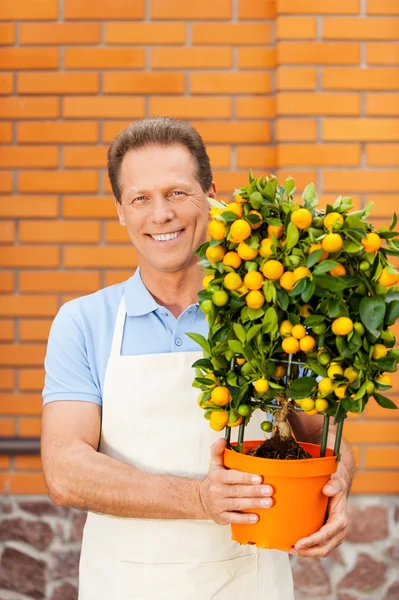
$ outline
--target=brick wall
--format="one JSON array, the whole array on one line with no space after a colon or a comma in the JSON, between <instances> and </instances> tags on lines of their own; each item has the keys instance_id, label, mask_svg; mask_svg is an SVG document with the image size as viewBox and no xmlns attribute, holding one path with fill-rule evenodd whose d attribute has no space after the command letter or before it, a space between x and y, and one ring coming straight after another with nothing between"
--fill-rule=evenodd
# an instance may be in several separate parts
<instances>
[{"instance_id":1,"label":"brick wall","mask_svg":"<svg viewBox=\"0 0 399 600\"><path fill-rule=\"evenodd\" d=\"M294 174L299 189L313 179L324 203L340 193L353 195L356 205L375 200L375 223L386 224L398 203L399 128L399 6L396 0L276 0L136 0L128 2L121 0L40 0L0 0L0 186L0 436L39 436L44 353L50 324L61 303L128 278L136 259L125 232L116 221L105 168L107 145L123 126L140 117L166 114L191 121L206 141L218 189L224 198L246 181L249 166L259 173ZM371 403L366 416L352 417L346 425L346 437L353 443L359 469L354 486L354 493L398 493L399 483L394 470L398 463L399 417ZM39 457L0 457L0 490L16 494L45 494ZM392 399L398 400L399 378L396 374Z\"/></svg>"}]
</instances>

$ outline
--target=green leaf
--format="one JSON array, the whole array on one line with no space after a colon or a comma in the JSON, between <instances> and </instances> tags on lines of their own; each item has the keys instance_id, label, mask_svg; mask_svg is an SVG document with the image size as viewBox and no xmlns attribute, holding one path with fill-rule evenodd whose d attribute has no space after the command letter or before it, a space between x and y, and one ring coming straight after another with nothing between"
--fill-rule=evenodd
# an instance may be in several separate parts
<instances>
[{"instance_id":1,"label":"green leaf","mask_svg":"<svg viewBox=\"0 0 399 600\"><path fill-rule=\"evenodd\" d=\"M212 360L203 358L198 360L192 365L193 368L197 368L202 367L206 369L212 370L213 366L211 361Z\"/></svg>"},{"instance_id":2,"label":"green leaf","mask_svg":"<svg viewBox=\"0 0 399 600\"><path fill-rule=\"evenodd\" d=\"M286 248L289 249L293 248L297 243L299 239L299 233L298 229L294 223L290 222L287 228L287 243Z\"/></svg>"},{"instance_id":3,"label":"green leaf","mask_svg":"<svg viewBox=\"0 0 399 600\"><path fill-rule=\"evenodd\" d=\"M294 399L301 398L308 396L316 385L315 379L311 377L301 377L301 378L294 380L291 385L287 390L288 396Z\"/></svg>"},{"instance_id":4,"label":"green leaf","mask_svg":"<svg viewBox=\"0 0 399 600\"><path fill-rule=\"evenodd\" d=\"M278 303L282 310L286 311L288 307L289 303L289 299L287 294L283 289L277 288L276 289L277 299L277 303Z\"/></svg>"},{"instance_id":5,"label":"green leaf","mask_svg":"<svg viewBox=\"0 0 399 600\"><path fill-rule=\"evenodd\" d=\"M347 412L342 403L343 402L339 402L337 407L337 411L335 415L334 421L334 425L335 425L344 420L346 417Z\"/></svg>"},{"instance_id":6,"label":"green leaf","mask_svg":"<svg viewBox=\"0 0 399 600\"><path fill-rule=\"evenodd\" d=\"M387 356L385 357L371 362L375 365L382 371L395 372L397 369L396 361L395 356Z\"/></svg>"},{"instance_id":7,"label":"green leaf","mask_svg":"<svg viewBox=\"0 0 399 600\"><path fill-rule=\"evenodd\" d=\"M329 298L327 304L327 311L330 318L336 318L340 311L340 302L334 298Z\"/></svg>"},{"instance_id":8,"label":"green leaf","mask_svg":"<svg viewBox=\"0 0 399 600\"><path fill-rule=\"evenodd\" d=\"M279 227L283 225L282 221L279 219L275 218L271 218L267 220L268 224L273 226L277 226Z\"/></svg>"},{"instance_id":9,"label":"green leaf","mask_svg":"<svg viewBox=\"0 0 399 600\"><path fill-rule=\"evenodd\" d=\"M336 267L339 263L333 260L328 260L328 259L323 261L318 265L316 266L313 272L314 275L321 275L327 272Z\"/></svg>"},{"instance_id":10,"label":"green leaf","mask_svg":"<svg viewBox=\"0 0 399 600\"><path fill-rule=\"evenodd\" d=\"M228 346L232 352L236 353L237 354L242 354L243 347L241 342L237 340L228 340Z\"/></svg>"},{"instance_id":11,"label":"green leaf","mask_svg":"<svg viewBox=\"0 0 399 600\"><path fill-rule=\"evenodd\" d=\"M307 303L312 297L315 291L316 287L315 283L313 281L309 281L307 286L305 290L301 293L301 298L304 303Z\"/></svg>"},{"instance_id":12,"label":"green leaf","mask_svg":"<svg viewBox=\"0 0 399 600\"><path fill-rule=\"evenodd\" d=\"M394 212L391 224L389 228L390 231L392 231L395 227L397 223L397 217L396 212Z\"/></svg>"},{"instance_id":13,"label":"green leaf","mask_svg":"<svg viewBox=\"0 0 399 600\"><path fill-rule=\"evenodd\" d=\"M314 252L310 253L307 259L307 267L310 268L320 259L324 252L324 251L321 247L321 249L313 251Z\"/></svg>"},{"instance_id":14,"label":"green leaf","mask_svg":"<svg viewBox=\"0 0 399 600\"><path fill-rule=\"evenodd\" d=\"M207 386L211 386L215 385L215 381L214 381L211 379L206 378L202 377L196 377L195 380L199 383Z\"/></svg>"},{"instance_id":15,"label":"green leaf","mask_svg":"<svg viewBox=\"0 0 399 600\"><path fill-rule=\"evenodd\" d=\"M246 332L243 326L239 323L235 323L234 322L233 327L234 332L238 339L242 344L245 343L246 339Z\"/></svg>"},{"instance_id":16,"label":"green leaf","mask_svg":"<svg viewBox=\"0 0 399 600\"><path fill-rule=\"evenodd\" d=\"M205 337L200 334L196 333L186 333L187 336L198 344L209 354L211 354L209 344Z\"/></svg>"},{"instance_id":17,"label":"green leaf","mask_svg":"<svg viewBox=\"0 0 399 600\"><path fill-rule=\"evenodd\" d=\"M358 412L358 402L351 398L343 398L341 402L346 411L357 412Z\"/></svg>"},{"instance_id":18,"label":"green leaf","mask_svg":"<svg viewBox=\"0 0 399 600\"><path fill-rule=\"evenodd\" d=\"M302 200L305 204L305 208L310 209L316 206L318 202L318 196L316 191L315 184L312 182L306 186L303 192L302 196Z\"/></svg>"},{"instance_id":19,"label":"green leaf","mask_svg":"<svg viewBox=\"0 0 399 600\"><path fill-rule=\"evenodd\" d=\"M271 332L277 324L278 322L278 316L276 311L273 307L269 307L267 310L263 319L263 330L266 334L267 333Z\"/></svg>"},{"instance_id":20,"label":"green leaf","mask_svg":"<svg viewBox=\"0 0 399 600\"><path fill-rule=\"evenodd\" d=\"M359 305L359 311L361 320L368 331L375 334L378 328L383 322L386 310L386 305L384 299L380 296L373 296L371 297L363 297Z\"/></svg>"},{"instance_id":21,"label":"green leaf","mask_svg":"<svg viewBox=\"0 0 399 600\"><path fill-rule=\"evenodd\" d=\"M389 409L396 409L398 408L394 402L382 395L375 392L374 392L373 396L376 401L381 407Z\"/></svg>"},{"instance_id":22,"label":"green leaf","mask_svg":"<svg viewBox=\"0 0 399 600\"><path fill-rule=\"evenodd\" d=\"M344 240L343 249L346 253L353 254L363 250L363 247L359 242L349 239Z\"/></svg>"},{"instance_id":23,"label":"green leaf","mask_svg":"<svg viewBox=\"0 0 399 600\"><path fill-rule=\"evenodd\" d=\"M251 205L254 209L258 209L262 207L263 198L262 194L258 191L254 191L250 196L250 201Z\"/></svg>"},{"instance_id":24,"label":"green leaf","mask_svg":"<svg viewBox=\"0 0 399 600\"><path fill-rule=\"evenodd\" d=\"M295 190L295 183L294 179L290 176L285 180L284 184L287 194L287 196L291 195L294 190Z\"/></svg>"},{"instance_id":25,"label":"green leaf","mask_svg":"<svg viewBox=\"0 0 399 600\"><path fill-rule=\"evenodd\" d=\"M215 208L224 209L226 208L226 205L213 198L207 197L207 199L210 205Z\"/></svg>"},{"instance_id":26,"label":"green leaf","mask_svg":"<svg viewBox=\"0 0 399 600\"><path fill-rule=\"evenodd\" d=\"M214 219L215 218L217 220L222 220L226 222L227 223L232 222L238 219L238 215L231 211L226 210L222 215L215 215Z\"/></svg>"},{"instance_id":27,"label":"green leaf","mask_svg":"<svg viewBox=\"0 0 399 600\"><path fill-rule=\"evenodd\" d=\"M304 325L307 327L313 327L320 324L324 322L325 318L323 315L311 315L307 317L306 317L304 321Z\"/></svg>"},{"instance_id":28,"label":"green leaf","mask_svg":"<svg viewBox=\"0 0 399 600\"><path fill-rule=\"evenodd\" d=\"M312 371L318 375L322 377L327 377L327 370L316 361L310 360L308 358L307 363Z\"/></svg>"},{"instance_id":29,"label":"green leaf","mask_svg":"<svg viewBox=\"0 0 399 600\"><path fill-rule=\"evenodd\" d=\"M385 317L385 321L388 326L390 325L394 325L397 319L399 319L399 300L395 300L388 303Z\"/></svg>"},{"instance_id":30,"label":"green leaf","mask_svg":"<svg viewBox=\"0 0 399 600\"><path fill-rule=\"evenodd\" d=\"M366 225L365 224L357 215L351 214L346 217L346 218L343 225L344 229L359 229L362 231L366 229Z\"/></svg>"},{"instance_id":31,"label":"green leaf","mask_svg":"<svg viewBox=\"0 0 399 600\"><path fill-rule=\"evenodd\" d=\"M262 324L258 324L251 327L246 334L246 341L247 343L251 341L258 333L262 328Z\"/></svg>"},{"instance_id":32,"label":"green leaf","mask_svg":"<svg viewBox=\"0 0 399 600\"><path fill-rule=\"evenodd\" d=\"M254 320L263 316L264 312L264 308L254 309L248 307L247 313L250 320Z\"/></svg>"},{"instance_id":33,"label":"green leaf","mask_svg":"<svg viewBox=\"0 0 399 600\"><path fill-rule=\"evenodd\" d=\"M290 297L294 297L299 295L303 293L305 290L307 286L308 280L309 282L308 278L302 278L295 283L293 288L288 293Z\"/></svg>"}]
</instances>

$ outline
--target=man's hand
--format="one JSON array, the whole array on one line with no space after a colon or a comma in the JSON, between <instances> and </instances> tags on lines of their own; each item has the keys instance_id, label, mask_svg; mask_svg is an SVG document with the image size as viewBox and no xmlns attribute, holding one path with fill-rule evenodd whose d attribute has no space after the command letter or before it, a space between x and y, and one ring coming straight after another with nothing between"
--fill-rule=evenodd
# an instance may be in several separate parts
<instances>
[{"instance_id":1,"label":"man's hand","mask_svg":"<svg viewBox=\"0 0 399 600\"><path fill-rule=\"evenodd\" d=\"M348 524L347 511L347 503L348 485L344 478L334 475L323 488L323 493L330 498L327 511L328 519L325 525L317 532L308 537L303 538L296 543L294 548L288 553L305 557L314 557L323 558L327 556L337 547L343 542Z\"/></svg>"},{"instance_id":2,"label":"man's hand","mask_svg":"<svg viewBox=\"0 0 399 600\"><path fill-rule=\"evenodd\" d=\"M226 444L225 439L219 439L211 448L210 470L206 478L201 481L199 488L200 497L206 518L211 519L218 524L225 525L231 523L255 523L260 518L256 514L236 512L246 509L261 508L268 508L274 504L272 498L273 488L267 485L262 485L262 477L234 470L229 470L224 467L223 460L223 455Z\"/></svg>"}]
</instances>

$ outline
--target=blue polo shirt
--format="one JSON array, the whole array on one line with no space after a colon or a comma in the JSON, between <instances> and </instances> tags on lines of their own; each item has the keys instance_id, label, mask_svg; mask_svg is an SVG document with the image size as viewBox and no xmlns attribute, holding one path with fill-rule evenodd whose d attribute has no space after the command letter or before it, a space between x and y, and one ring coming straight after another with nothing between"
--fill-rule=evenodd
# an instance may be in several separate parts
<instances>
[{"instance_id":1,"label":"blue polo shirt","mask_svg":"<svg viewBox=\"0 0 399 600\"><path fill-rule=\"evenodd\" d=\"M78 400L94 402L101 405L107 363L110 353L117 313L121 299L124 293L127 313L121 351L123 355L151 354L173 352L199 351L200 347L184 333L189 332L198 332L206 337L208 333L208 326L204 315L199 309L198 303L190 306L176 319L169 310L157 303L145 286L137 269L132 277L125 282L105 288L95 293L71 301L62 306L54 320L50 332L45 360L45 385L43 391L43 404L58 400Z\"/></svg>"}]
</instances>

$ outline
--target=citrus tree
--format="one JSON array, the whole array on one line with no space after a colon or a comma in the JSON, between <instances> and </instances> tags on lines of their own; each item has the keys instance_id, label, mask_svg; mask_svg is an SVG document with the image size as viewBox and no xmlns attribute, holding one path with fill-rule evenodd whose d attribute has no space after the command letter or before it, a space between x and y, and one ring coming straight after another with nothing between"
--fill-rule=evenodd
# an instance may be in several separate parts
<instances>
[{"instance_id":1,"label":"citrus tree","mask_svg":"<svg viewBox=\"0 0 399 600\"><path fill-rule=\"evenodd\" d=\"M228 440L230 428L240 425L240 440L253 411L259 408L272 414L272 422L266 419L260 427L284 441L292 439L292 431L287 418L290 410L301 410L310 416L320 413L325 416L322 449L325 453L329 416L339 425L338 452L343 421L348 412L361 413L371 398L384 408L397 408L385 394L392 384L390 374L397 369L399 351L394 349L395 337L390 328L399 317L399 273L390 262L390 257L399 257L399 233L394 231L397 220L395 213L390 228L376 230L367 220L372 204L354 212L351 198L340 197L324 211L317 209L318 199L314 184L309 184L303 193L301 204L294 202L295 182L290 177L280 186L275 176L254 178L250 172L248 185L235 192L235 201L227 205L210 199L209 240L198 248L197 253L205 275L199 297L201 310L205 313L209 326L208 339L196 333L187 334L204 349L204 357L194 363L196 374L194 385L202 390L197 401L213 429L220 431L226 427Z\"/></svg>"}]
</instances>

